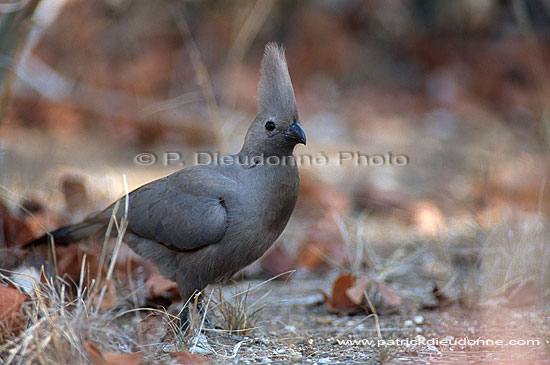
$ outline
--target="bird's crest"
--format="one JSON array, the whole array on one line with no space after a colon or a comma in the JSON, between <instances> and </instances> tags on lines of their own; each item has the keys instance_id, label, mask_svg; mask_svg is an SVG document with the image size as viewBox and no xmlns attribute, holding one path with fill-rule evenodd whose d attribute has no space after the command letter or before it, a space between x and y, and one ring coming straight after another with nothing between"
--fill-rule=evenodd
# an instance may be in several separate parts
<instances>
[{"instance_id":1,"label":"bird's crest","mask_svg":"<svg viewBox=\"0 0 550 365\"><path fill-rule=\"evenodd\" d=\"M291 120L297 117L297 110L294 92L287 66L284 53L284 49L272 41L266 45L261 67L261 78L259 83L258 92L259 97L258 102L259 112L277 118L283 118L287 120Z\"/></svg>"}]
</instances>

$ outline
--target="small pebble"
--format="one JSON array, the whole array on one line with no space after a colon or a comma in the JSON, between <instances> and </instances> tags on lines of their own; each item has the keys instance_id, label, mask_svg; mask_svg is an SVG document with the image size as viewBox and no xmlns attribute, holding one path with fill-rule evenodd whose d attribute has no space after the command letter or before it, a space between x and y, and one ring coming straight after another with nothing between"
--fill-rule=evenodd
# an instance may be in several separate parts
<instances>
[{"instance_id":1,"label":"small pebble","mask_svg":"<svg viewBox=\"0 0 550 365\"><path fill-rule=\"evenodd\" d=\"M415 323L419 325L423 323L424 321L424 317L420 315L418 315L413 318L413 319Z\"/></svg>"},{"instance_id":2,"label":"small pebble","mask_svg":"<svg viewBox=\"0 0 550 365\"><path fill-rule=\"evenodd\" d=\"M423 331L421 327L416 327L415 330L416 333L419 333Z\"/></svg>"},{"instance_id":3,"label":"small pebble","mask_svg":"<svg viewBox=\"0 0 550 365\"><path fill-rule=\"evenodd\" d=\"M408 327L412 327L413 325L413 321L411 320L405 320L404 323L404 325Z\"/></svg>"},{"instance_id":4,"label":"small pebble","mask_svg":"<svg viewBox=\"0 0 550 365\"><path fill-rule=\"evenodd\" d=\"M301 362L303 360L303 356L300 354L295 354L291 356L290 359L293 362Z\"/></svg>"},{"instance_id":5,"label":"small pebble","mask_svg":"<svg viewBox=\"0 0 550 365\"><path fill-rule=\"evenodd\" d=\"M296 327L291 325L287 325L286 327L285 325L285 330L289 331L290 332L295 333L296 331Z\"/></svg>"}]
</instances>

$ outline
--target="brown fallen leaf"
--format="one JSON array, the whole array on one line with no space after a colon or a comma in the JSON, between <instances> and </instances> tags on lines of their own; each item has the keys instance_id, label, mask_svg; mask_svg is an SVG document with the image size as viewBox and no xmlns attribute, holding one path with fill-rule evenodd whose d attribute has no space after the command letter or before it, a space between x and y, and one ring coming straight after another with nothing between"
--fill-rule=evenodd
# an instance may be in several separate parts
<instances>
[{"instance_id":1,"label":"brown fallen leaf","mask_svg":"<svg viewBox=\"0 0 550 365\"><path fill-rule=\"evenodd\" d=\"M330 312L341 315L346 315L350 313L355 312L359 309L359 305L349 298L346 292L352 287L356 279L354 275L347 273L339 276L333 283L331 296L329 297L326 293L322 292L325 301Z\"/></svg>"},{"instance_id":2,"label":"brown fallen leaf","mask_svg":"<svg viewBox=\"0 0 550 365\"><path fill-rule=\"evenodd\" d=\"M25 318L21 312L21 308L26 299L25 295L18 290L12 287L0 286L0 340L2 340L6 337L16 336L25 326Z\"/></svg>"},{"instance_id":3,"label":"brown fallen leaf","mask_svg":"<svg viewBox=\"0 0 550 365\"><path fill-rule=\"evenodd\" d=\"M386 314L392 312L402 304L402 300L400 296L394 292L386 282L378 281L373 278L365 276L357 277L349 273L340 275L333 284L332 293L331 297L323 293L326 302L330 312L342 315L356 313L360 311L364 311L371 314L371 310L367 303L365 293L371 298L376 310L379 314Z\"/></svg>"},{"instance_id":4,"label":"brown fallen leaf","mask_svg":"<svg viewBox=\"0 0 550 365\"><path fill-rule=\"evenodd\" d=\"M105 265L100 268L99 260L100 252L99 246L87 246L72 245L68 246L56 246L57 266L57 270L60 276L64 276L70 278L71 281L78 283L80 280L81 269L84 258L86 255L85 264L86 269L83 281L85 283L89 283L91 279L96 277L99 271L102 270L102 277L104 278L106 274L106 269ZM49 250L49 248L44 249Z\"/></svg>"},{"instance_id":5,"label":"brown fallen leaf","mask_svg":"<svg viewBox=\"0 0 550 365\"><path fill-rule=\"evenodd\" d=\"M354 303L359 306L364 303L365 299L365 293L368 289L370 284L374 282L373 278L363 276L355 280L352 286L345 291L346 296Z\"/></svg>"},{"instance_id":6,"label":"brown fallen leaf","mask_svg":"<svg viewBox=\"0 0 550 365\"><path fill-rule=\"evenodd\" d=\"M113 353L103 352L98 348L96 344L88 340L85 344L85 348L88 354L88 356L91 362L96 365L139 365L143 364L143 358L141 352L136 352L128 354Z\"/></svg>"},{"instance_id":7,"label":"brown fallen leaf","mask_svg":"<svg viewBox=\"0 0 550 365\"><path fill-rule=\"evenodd\" d=\"M186 352L173 352L169 354L171 358L176 361L176 364L181 365L201 364L205 364L210 363L210 359Z\"/></svg>"},{"instance_id":8,"label":"brown fallen leaf","mask_svg":"<svg viewBox=\"0 0 550 365\"><path fill-rule=\"evenodd\" d=\"M353 286L346 291L346 295L355 303L359 306L366 309L367 313L371 313L372 311L365 298L365 294L368 294L378 314L388 314L394 311L398 307L402 305L402 300L400 296L394 292L386 282L382 281L378 281L373 278L364 276L357 278Z\"/></svg>"},{"instance_id":9,"label":"brown fallen leaf","mask_svg":"<svg viewBox=\"0 0 550 365\"><path fill-rule=\"evenodd\" d=\"M146 288L147 288L151 295L151 300L159 299L163 299L170 302L175 301L181 299L179 290L178 285L174 282L167 279L163 276L157 271L153 271L149 276L145 283Z\"/></svg>"},{"instance_id":10,"label":"brown fallen leaf","mask_svg":"<svg viewBox=\"0 0 550 365\"><path fill-rule=\"evenodd\" d=\"M29 241L33 238L32 232L25 222L13 216L7 207L0 200L0 248L8 248L21 245Z\"/></svg>"}]
</instances>

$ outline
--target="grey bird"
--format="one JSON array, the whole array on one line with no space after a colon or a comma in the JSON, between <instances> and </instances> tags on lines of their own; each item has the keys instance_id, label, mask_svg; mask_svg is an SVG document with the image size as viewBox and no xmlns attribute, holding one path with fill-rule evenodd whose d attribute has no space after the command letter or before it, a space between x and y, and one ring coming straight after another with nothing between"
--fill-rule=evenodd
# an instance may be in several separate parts
<instances>
[{"instance_id":1,"label":"grey bird","mask_svg":"<svg viewBox=\"0 0 550 365\"><path fill-rule=\"evenodd\" d=\"M184 301L189 300L195 292L203 290L207 285L226 281L238 271L261 257L285 229L295 205L299 191L299 173L293 155L294 146L306 143L306 136L300 125L293 87L288 71L283 49L274 43L268 43L265 48L258 91L258 113L248 130L241 151L208 164L188 167L142 186L129 193L128 227L123 239L133 250L154 264L164 276L177 283ZM51 236L57 245L66 245L86 238L104 236L116 202L102 211L91 215L80 223L58 229L27 244L27 248L48 243ZM122 219L124 209L117 209L116 217ZM124 196L120 201L120 208L126 203Z\"/></svg>"}]
</instances>

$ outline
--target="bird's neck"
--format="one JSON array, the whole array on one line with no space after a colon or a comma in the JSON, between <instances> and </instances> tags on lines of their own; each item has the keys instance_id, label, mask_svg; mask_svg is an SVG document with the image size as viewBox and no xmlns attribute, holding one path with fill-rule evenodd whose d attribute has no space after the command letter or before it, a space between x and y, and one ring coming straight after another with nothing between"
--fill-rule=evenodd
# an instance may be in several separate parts
<instances>
[{"instance_id":1,"label":"bird's neck","mask_svg":"<svg viewBox=\"0 0 550 365\"><path fill-rule=\"evenodd\" d=\"M240 157L245 157L252 160L253 159L261 158L264 159L271 157L282 157L280 158L289 157L293 157L294 146L286 148L279 148L272 150L268 148L256 148L249 146L245 144L237 155Z\"/></svg>"}]
</instances>

